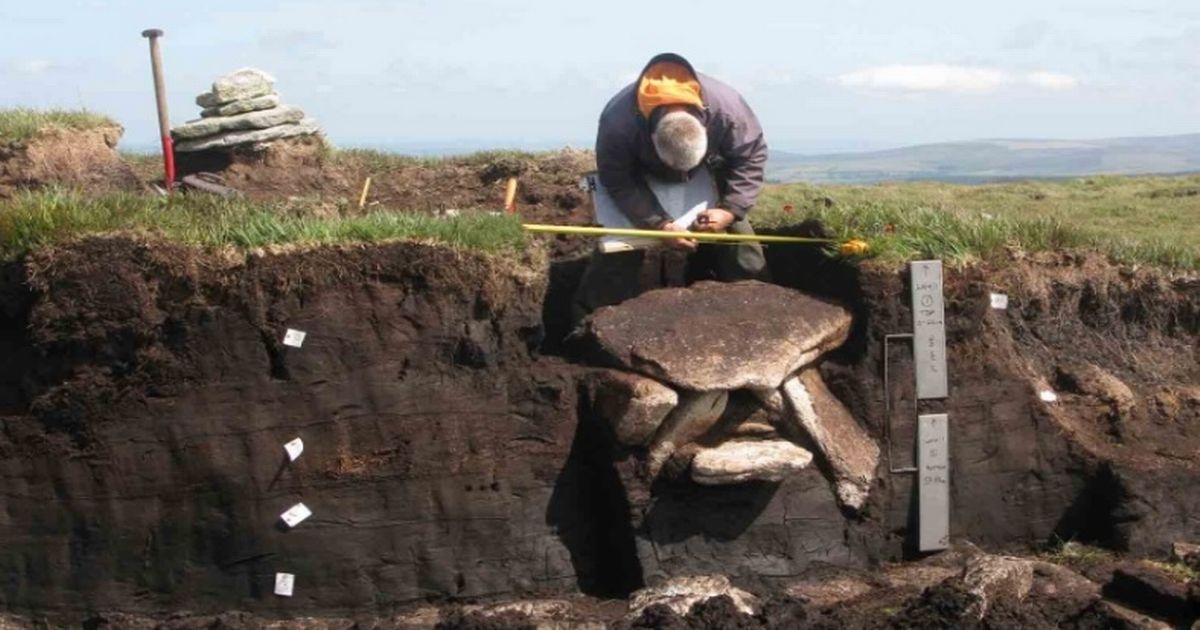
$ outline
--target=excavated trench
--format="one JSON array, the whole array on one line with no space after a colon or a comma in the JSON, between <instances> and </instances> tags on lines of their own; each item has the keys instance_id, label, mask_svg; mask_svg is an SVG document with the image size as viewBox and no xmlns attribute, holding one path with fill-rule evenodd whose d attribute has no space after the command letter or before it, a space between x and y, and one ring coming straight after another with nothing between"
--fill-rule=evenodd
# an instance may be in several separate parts
<instances>
[{"instance_id":1,"label":"excavated trench","mask_svg":"<svg viewBox=\"0 0 1200 630\"><path fill-rule=\"evenodd\" d=\"M913 479L877 468L866 504L859 511L840 507L823 460L778 482L715 486L646 482L635 450L619 445L587 389L595 370L566 341L570 294L582 268L580 260L503 259L407 243L224 255L124 237L108 237L45 249L2 267L0 284L0 610L67 621L115 611L153 616L242 610L266 617L388 615L420 602L576 593L615 598L674 576L719 573L773 593L821 566L861 567L913 558ZM993 551L1030 551L1058 539L1092 542L1119 550L1159 556L1174 541L1200 538L1200 367L1200 279L1114 266L1092 255L1057 254L1014 258L1007 266L948 269L945 282L951 395L944 403L921 408L951 416L951 536ZM847 341L818 366L831 393L882 447L886 395L891 397L895 466L911 463L914 423L911 366L902 347L893 349L894 383L884 394L882 336L911 329L906 273L840 262L807 248L772 247L767 252L776 283L844 306L855 318ZM279 514L299 501L314 515L293 529L280 524ZM271 594L276 572L297 575L293 598ZM289 464L281 445L298 436L306 443L303 457ZM288 328L308 333L300 349L280 343ZM1007 311L989 308L990 291L1009 295ZM1038 398L1045 388L1059 394L1053 405Z\"/></svg>"}]
</instances>

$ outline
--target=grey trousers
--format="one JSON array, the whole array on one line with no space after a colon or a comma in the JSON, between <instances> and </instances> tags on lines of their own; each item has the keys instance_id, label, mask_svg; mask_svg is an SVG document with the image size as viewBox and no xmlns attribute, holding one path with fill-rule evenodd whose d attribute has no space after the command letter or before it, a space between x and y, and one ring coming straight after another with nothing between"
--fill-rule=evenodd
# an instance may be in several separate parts
<instances>
[{"instance_id":1,"label":"grey trousers","mask_svg":"<svg viewBox=\"0 0 1200 630\"><path fill-rule=\"evenodd\" d=\"M694 253L662 247L610 253L594 251L578 285L572 305L572 320L575 325L597 308L620 303L652 289L673 286L682 286L698 280L713 279L727 282L751 279L767 281L769 277L762 246L756 242L731 244L701 244ZM755 234L748 220L738 220L731 225L727 232L739 234Z\"/></svg>"}]
</instances>

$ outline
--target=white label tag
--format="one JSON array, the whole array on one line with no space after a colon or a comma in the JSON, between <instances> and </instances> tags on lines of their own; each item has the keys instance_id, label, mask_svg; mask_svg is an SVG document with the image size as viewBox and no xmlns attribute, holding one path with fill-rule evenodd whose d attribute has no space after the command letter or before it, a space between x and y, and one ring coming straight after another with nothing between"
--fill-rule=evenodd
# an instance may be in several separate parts
<instances>
[{"instance_id":1,"label":"white label tag","mask_svg":"<svg viewBox=\"0 0 1200 630\"><path fill-rule=\"evenodd\" d=\"M1050 403L1056 402L1058 398L1056 393L1050 390L1042 390L1039 394L1040 399L1045 402Z\"/></svg>"},{"instance_id":2,"label":"white label tag","mask_svg":"<svg viewBox=\"0 0 1200 630\"><path fill-rule=\"evenodd\" d=\"M290 597L293 595L294 581L294 575L289 573L276 573L275 582L274 593L279 596Z\"/></svg>"},{"instance_id":3,"label":"white label tag","mask_svg":"<svg viewBox=\"0 0 1200 630\"><path fill-rule=\"evenodd\" d=\"M919 509L918 530L918 549L923 552L948 548L949 542L949 475L948 414L928 414L918 416L917 440L918 444L918 505Z\"/></svg>"},{"instance_id":4,"label":"white label tag","mask_svg":"<svg viewBox=\"0 0 1200 630\"><path fill-rule=\"evenodd\" d=\"M998 293L990 293L990 301L992 309L1001 310L1006 310L1008 306L1008 297L1006 294Z\"/></svg>"},{"instance_id":5,"label":"white label tag","mask_svg":"<svg viewBox=\"0 0 1200 630\"><path fill-rule=\"evenodd\" d=\"M309 517L313 513L302 503L297 503L282 514L281 519L290 527L294 527Z\"/></svg>"},{"instance_id":6,"label":"white label tag","mask_svg":"<svg viewBox=\"0 0 1200 630\"><path fill-rule=\"evenodd\" d=\"M288 328L283 339L283 344L292 347L301 348L307 334L305 332L298 330Z\"/></svg>"},{"instance_id":7,"label":"white label tag","mask_svg":"<svg viewBox=\"0 0 1200 630\"><path fill-rule=\"evenodd\" d=\"M284 448L290 461L294 461L304 452L304 445L301 438L297 437L284 445Z\"/></svg>"}]
</instances>

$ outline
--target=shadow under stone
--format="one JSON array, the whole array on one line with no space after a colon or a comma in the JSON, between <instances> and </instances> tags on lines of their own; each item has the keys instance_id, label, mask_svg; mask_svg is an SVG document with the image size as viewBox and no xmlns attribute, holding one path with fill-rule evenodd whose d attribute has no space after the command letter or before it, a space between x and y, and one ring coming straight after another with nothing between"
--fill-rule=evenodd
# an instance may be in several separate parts
<instances>
[{"instance_id":1,"label":"shadow under stone","mask_svg":"<svg viewBox=\"0 0 1200 630\"><path fill-rule=\"evenodd\" d=\"M580 394L577 429L566 461L557 479L547 508L546 522L554 527L570 554L580 591L593 596L623 598L643 586L642 570L635 546L630 507L620 478L613 464L613 453L618 448L608 428L591 411L587 396Z\"/></svg>"},{"instance_id":2,"label":"shadow under stone","mask_svg":"<svg viewBox=\"0 0 1200 630\"><path fill-rule=\"evenodd\" d=\"M760 516L774 497L781 484L777 482L752 482L723 486L701 486L688 481L655 483L654 494L656 498L643 523L643 532L656 544L676 543L698 536L722 542L728 542L739 538Z\"/></svg>"}]
</instances>

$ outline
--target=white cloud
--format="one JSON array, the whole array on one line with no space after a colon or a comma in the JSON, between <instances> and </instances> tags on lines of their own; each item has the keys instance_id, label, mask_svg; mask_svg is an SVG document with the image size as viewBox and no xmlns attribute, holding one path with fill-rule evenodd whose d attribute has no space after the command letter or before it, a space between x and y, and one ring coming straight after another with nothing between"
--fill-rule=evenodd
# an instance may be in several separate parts
<instances>
[{"instance_id":1,"label":"white cloud","mask_svg":"<svg viewBox=\"0 0 1200 630\"><path fill-rule=\"evenodd\" d=\"M979 94L991 93L1003 88L1022 85L1042 89L1059 91L1072 89L1078 86L1079 80L1069 75L1044 71L1035 71L1022 76L1016 76L1008 72L992 68L943 64L924 64L920 65L891 65L866 68L836 76L835 81L843 86L878 91L917 93L938 92L942 93Z\"/></svg>"},{"instance_id":2,"label":"white cloud","mask_svg":"<svg viewBox=\"0 0 1200 630\"><path fill-rule=\"evenodd\" d=\"M981 93L991 92L1009 82L1010 78L1005 73L985 68L936 64L921 65L893 65L868 68L840 75L835 80L843 86L888 91L923 92Z\"/></svg>"},{"instance_id":3,"label":"white cloud","mask_svg":"<svg viewBox=\"0 0 1200 630\"><path fill-rule=\"evenodd\" d=\"M56 65L52 62L45 59L32 59L14 63L13 66L15 71L21 74L32 75L38 75L43 74L52 69Z\"/></svg>"},{"instance_id":4,"label":"white cloud","mask_svg":"<svg viewBox=\"0 0 1200 630\"><path fill-rule=\"evenodd\" d=\"M1027 74L1025 78L1027 83L1033 86L1044 89L1057 91L1070 90L1079 86L1079 80L1072 76L1059 73L1044 71L1038 71Z\"/></svg>"}]
</instances>

